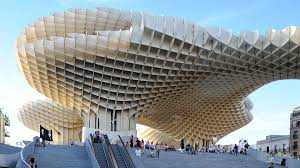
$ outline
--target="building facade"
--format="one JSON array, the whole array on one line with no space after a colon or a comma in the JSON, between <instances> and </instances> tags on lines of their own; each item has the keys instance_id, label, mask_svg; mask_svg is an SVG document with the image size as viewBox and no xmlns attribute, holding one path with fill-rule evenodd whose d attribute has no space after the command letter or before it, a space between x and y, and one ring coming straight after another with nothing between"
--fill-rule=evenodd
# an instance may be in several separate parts
<instances>
[{"instance_id":1,"label":"building facade","mask_svg":"<svg viewBox=\"0 0 300 168\"><path fill-rule=\"evenodd\" d=\"M290 117L290 151L292 156L296 158L300 158L300 146L299 148L300 142L300 107L296 107Z\"/></svg>"},{"instance_id":2,"label":"building facade","mask_svg":"<svg viewBox=\"0 0 300 168\"><path fill-rule=\"evenodd\" d=\"M105 8L95 9L73 9L44 17L25 28L24 32L17 40L18 57L21 69L28 83L39 92L61 106L79 114L83 123L82 137L86 137L91 132L98 130L114 135L127 135L136 134L136 123L142 124L164 133L178 141L185 139L191 144L195 143L208 145L249 123L252 119L251 111L252 105L247 96L259 87L276 80L300 78L300 71L298 67L298 47L300 43L300 29L296 27L289 27L279 31L271 29L264 37L257 32L242 32L238 35L219 28L207 28L180 18L165 16L155 16L139 12L131 12Z\"/></svg>"},{"instance_id":3,"label":"building facade","mask_svg":"<svg viewBox=\"0 0 300 168\"><path fill-rule=\"evenodd\" d=\"M268 137L267 135L265 140L261 140L256 142L256 148L260 151L266 152L269 153L275 153L279 152L288 153L289 151L289 135L269 135Z\"/></svg>"},{"instance_id":4,"label":"building facade","mask_svg":"<svg viewBox=\"0 0 300 168\"><path fill-rule=\"evenodd\" d=\"M9 134L6 128L6 127L10 125L8 117L1 111L1 108L0 111L0 143L5 143L5 138L10 136L9 135Z\"/></svg>"}]
</instances>

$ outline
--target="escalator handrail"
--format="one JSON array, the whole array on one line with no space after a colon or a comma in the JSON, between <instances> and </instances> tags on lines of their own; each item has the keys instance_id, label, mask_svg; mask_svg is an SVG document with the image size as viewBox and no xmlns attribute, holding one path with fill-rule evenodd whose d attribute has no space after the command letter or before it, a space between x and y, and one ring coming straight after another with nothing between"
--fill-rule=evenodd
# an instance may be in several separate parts
<instances>
[{"instance_id":1,"label":"escalator handrail","mask_svg":"<svg viewBox=\"0 0 300 168\"><path fill-rule=\"evenodd\" d=\"M104 155L106 162L106 163L108 167L109 168L113 168L112 165L111 159L109 158L108 158L104 145L100 145L102 146L103 153L104 151Z\"/></svg>"},{"instance_id":2,"label":"escalator handrail","mask_svg":"<svg viewBox=\"0 0 300 168\"><path fill-rule=\"evenodd\" d=\"M125 157L122 151L121 151L119 146L116 146L116 150L118 151L121 156L121 158L123 162L124 163L126 168L130 168L128 165L128 164L125 158L126 156Z\"/></svg>"},{"instance_id":3,"label":"escalator handrail","mask_svg":"<svg viewBox=\"0 0 300 168\"><path fill-rule=\"evenodd\" d=\"M93 168L100 168L99 162L98 161L96 157L96 154L95 149L93 145L92 138L92 136L89 137L88 136L85 143L88 143L84 145L86 145L88 149L87 150L88 154L93 165ZM96 162L94 166L94 161Z\"/></svg>"},{"instance_id":4,"label":"escalator handrail","mask_svg":"<svg viewBox=\"0 0 300 168\"><path fill-rule=\"evenodd\" d=\"M135 168L135 166L132 160L131 156L130 156L128 151L120 135L118 135L119 138L121 142L123 147L125 150L125 152L127 156L126 156L129 161L130 167L131 168Z\"/></svg>"},{"instance_id":5,"label":"escalator handrail","mask_svg":"<svg viewBox=\"0 0 300 168\"><path fill-rule=\"evenodd\" d=\"M107 135L104 135L104 140L108 148L109 157L111 162L109 163L111 163L113 167L118 167L116 160L113 153L113 150Z\"/></svg>"},{"instance_id":6,"label":"escalator handrail","mask_svg":"<svg viewBox=\"0 0 300 168\"><path fill-rule=\"evenodd\" d=\"M102 143L104 144L101 144L101 148L102 148L104 154L104 158L107 166L106 168L114 168L112 164L112 161L111 160L107 155L104 145L106 143ZM93 138L91 135L89 138L90 142L95 143L93 142ZM92 145L91 144L94 154L96 153L95 150L94 146ZM101 165L100 164L100 163L97 164ZM98 162L98 160L96 161Z\"/></svg>"}]
</instances>

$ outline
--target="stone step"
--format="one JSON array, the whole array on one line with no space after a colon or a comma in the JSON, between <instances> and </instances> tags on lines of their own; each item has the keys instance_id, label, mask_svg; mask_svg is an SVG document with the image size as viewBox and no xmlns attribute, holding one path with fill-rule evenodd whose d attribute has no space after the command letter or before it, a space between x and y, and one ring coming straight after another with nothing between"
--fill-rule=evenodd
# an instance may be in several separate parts
<instances>
[{"instance_id":1,"label":"stone step","mask_svg":"<svg viewBox=\"0 0 300 168\"><path fill-rule=\"evenodd\" d=\"M86 151L84 147L82 146L75 145L71 146L63 145L48 145L48 146L44 148L40 148L37 153L37 161L38 167L49 168L60 168L64 167L69 168L89 168L91 167L91 163Z\"/></svg>"}]
</instances>

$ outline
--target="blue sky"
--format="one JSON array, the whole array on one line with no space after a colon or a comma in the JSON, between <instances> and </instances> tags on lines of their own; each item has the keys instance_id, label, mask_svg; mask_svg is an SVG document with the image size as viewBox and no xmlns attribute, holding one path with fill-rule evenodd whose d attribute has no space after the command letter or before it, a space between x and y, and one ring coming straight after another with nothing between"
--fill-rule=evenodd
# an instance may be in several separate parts
<instances>
[{"instance_id":1,"label":"blue sky","mask_svg":"<svg viewBox=\"0 0 300 168\"><path fill-rule=\"evenodd\" d=\"M23 104L30 100L43 98L27 84L18 68L16 57L15 41L18 36L23 30L25 26L33 22L42 16L49 15L56 11L62 11L71 8L93 8L99 6L104 6L129 10L142 11L158 15L163 15L178 16L197 23L203 26L219 26L231 30L236 33L242 30L257 30L263 34L267 30L271 28L281 29L290 25L300 25L300 13L299 11L300 1L284 0L279 1L271 0L237 0L233 1L227 0L207 0L203 1L187 0L88 0L29 0L24 1L10 0L8 1L2 0L0 10L0 105L5 113L9 114L11 121L11 125L10 130L12 137L7 140L12 144L23 139L30 139L35 133L26 128L17 120L16 115L18 108ZM295 106L300 106L300 81L294 80L286 80L272 83L261 88L250 95L250 99L254 102L254 108L252 112L254 116L254 120L249 124L222 139L219 143L235 143L241 138L249 139L252 144L270 134L289 134L289 115Z\"/></svg>"}]
</instances>

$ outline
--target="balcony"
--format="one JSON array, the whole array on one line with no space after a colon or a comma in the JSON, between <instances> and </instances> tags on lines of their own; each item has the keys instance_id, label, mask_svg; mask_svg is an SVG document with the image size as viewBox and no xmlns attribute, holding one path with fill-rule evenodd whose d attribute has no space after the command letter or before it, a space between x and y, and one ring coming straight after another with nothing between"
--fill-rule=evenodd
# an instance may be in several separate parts
<instances>
[{"instance_id":1,"label":"balcony","mask_svg":"<svg viewBox=\"0 0 300 168\"><path fill-rule=\"evenodd\" d=\"M298 139L299 138L298 134L294 134L292 137L294 138L292 139Z\"/></svg>"}]
</instances>

